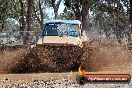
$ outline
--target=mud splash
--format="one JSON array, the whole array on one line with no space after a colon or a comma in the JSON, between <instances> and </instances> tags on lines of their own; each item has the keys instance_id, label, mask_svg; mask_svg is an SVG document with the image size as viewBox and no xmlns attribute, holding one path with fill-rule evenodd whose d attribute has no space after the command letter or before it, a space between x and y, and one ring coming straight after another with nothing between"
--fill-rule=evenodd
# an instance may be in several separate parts
<instances>
[{"instance_id":1,"label":"mud splash","mask_svg":"<svg viewBox=\"0 0 132 88\"><path fill-rule=\"evenodd\" d=\"M21 73L40 72L59 72L76 71L78 68L80 64L84 66L89 70L87 71L96 71L103 67L110 67L126 65L130 62L132 62L127 52L127 50L115 44L108 44L104 43L99 40L92 40L83 43L83 49L81 49L78 47L61 47L55 50L55 49L53 46L52 49L48 47L42 48L39 47L31 49L27 47L12 51L3 51L5 52L1 53L0 62L1 67L0 68L0 72L11 73Z\"/></svg>"},{"instance_id":2,"label":"mud splash","mask_svg":"<svg viewBox=\"0 0 132 88\"><path fill-rule=\"evenodd\" d=\"M66 46L68 47L62 46L57 47L51 46L53 47L49 46L45 46L47 47L42 46L41 47L37 47L29 50L22 59L20 59L18 63L14 65L10 71L12 73L22 73L39 72L61 72L76 71L78 68L80 64L80 59L82 55L82 48L81 48L78 46Z\"/></svg>"},{"instance_id":3,"label":"mud splash","mask_svg":"<svg viewBox=\"0 0 132 88\"><path fill-rule=\"evenodd\" d=\"M85 50L85 54L84 52L82 59L83 59L82 65L83 63L86 68L87 66L87 70L90 71L97 71L103 68L111 67L113 68L118 67L118 70L120 70L123 68L119 68L124 66L124 69L128 64L128 63L132 62L132 59L128 53L127 49L119 45L110 43L105 43L99 40L92 40L88 42L85 42L84 46Z\"/></svg>"}]
</instances>

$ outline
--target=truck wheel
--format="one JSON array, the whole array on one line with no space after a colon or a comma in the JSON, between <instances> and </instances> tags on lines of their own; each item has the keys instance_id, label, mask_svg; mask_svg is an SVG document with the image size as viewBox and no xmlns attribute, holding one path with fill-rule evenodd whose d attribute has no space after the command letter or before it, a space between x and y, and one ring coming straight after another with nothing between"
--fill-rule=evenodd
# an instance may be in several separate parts
<instances>
[{"instance_id":1,"label":"truck wheel","mask_svg":"<svg viewBox=\"0 0 132 88\"><path fill-rule=\"evenodd\" d=\"M87 79L83 76L77 76L77 80L76 78L77 82L77 84L82 85L84 85L86 83Z\"/></svg>"}]
</instances>

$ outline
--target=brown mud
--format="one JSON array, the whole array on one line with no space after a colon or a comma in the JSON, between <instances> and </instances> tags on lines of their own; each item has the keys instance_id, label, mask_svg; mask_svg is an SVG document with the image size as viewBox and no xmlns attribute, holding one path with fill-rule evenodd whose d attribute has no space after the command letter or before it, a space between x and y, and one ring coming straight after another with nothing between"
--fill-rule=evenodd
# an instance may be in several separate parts
<instances>
[{"instance_id":1,"label":"brown mud","mask_svg":"<svg viewBox=\"0 0 132 88\"><path fill-rule=\"evenodd\" d=\"M23 73L42 72L60 72L77 71L78 67L81 65L85 66L86 67L88 71L96 71L102 69L100 68L109 67L117 67L118 65L119 69L121 69L120 66L122 67L128 65L132 60L130 56L128 55L127 50L127 49L121 47L121 46L114 44L108 44L104 43L99 40L92 40L83 43L83 48L81 48L78 46L71 47L65 46L55 47L51 46L53 47L46 46L48 47L38 47L31 49L29 47L25 47L17 49L12 50L10 51L6 50L4 51L0 51L0 56L1 54L0 61L0 72L3 73Z\"/></svg>"}]
</instances>

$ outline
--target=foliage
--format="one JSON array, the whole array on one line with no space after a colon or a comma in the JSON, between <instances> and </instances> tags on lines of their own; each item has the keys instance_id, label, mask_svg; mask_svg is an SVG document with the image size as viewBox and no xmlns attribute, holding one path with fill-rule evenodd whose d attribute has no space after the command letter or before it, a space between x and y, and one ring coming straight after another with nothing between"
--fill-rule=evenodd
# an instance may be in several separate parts
<instances>
[{"instance_id":1,"label":"foliage","mask_svg":"<svg viewBox=\"0 0 132 88\"><path fill-rule=\"evenodd\" d=\"M82 28L85 30L90 30L90 28L89 27L92 22L92 28L98 28L99 34L101 30L102 31L103 31L107 37L114 34L117 39L120 40L125 36L127 36L131 41L131 37L130 39L132 32L131 30L132 26L132 4L131 0L0 0L0 31L7 30L11 29L10 28L7 28L8 23L7 20L9 18L15 19L19 24L17 25L20 26L21 31L25 31L30 29L29 25L31 26L32 30L37 31L39 31L40 27L42 27L43 23L44 23L45 19L48 19L48 17L46 13L46 8L53 8L55 16L55 19L59 18L62 19L76 19L81 21L82 23ZM64 12L63 13L59 15L58 12L61 2L63 2L65 6ZM27 2L30 1L30 4Z\"/></svg>"},{"instance_id":2,"label":"foliage","mask_svg":"<svg viewBox=\"0 0 132 88\"><path fill-rule=\"evenodd\" d=\"M54 16L55 14L54 18L57 19L58 17L58 13L59 7L61 3L63 0L45 0L46 6L48 7L52 7L54 12Z\"/></svg>"}]
</instances>

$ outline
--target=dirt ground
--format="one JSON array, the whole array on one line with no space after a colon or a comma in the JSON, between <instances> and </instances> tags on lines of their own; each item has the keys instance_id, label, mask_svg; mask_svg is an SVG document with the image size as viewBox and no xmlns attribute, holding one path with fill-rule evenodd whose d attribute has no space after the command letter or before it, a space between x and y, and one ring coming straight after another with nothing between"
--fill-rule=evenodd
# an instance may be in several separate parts
<instances>
[{"instance_id":1,"label":"dirt ground","mask_svg":"<svg viewBox=\"0 0 132 88\"><path fill-rule=\"evenodd\" d=\"M79 72L69 72L65 73L35 73L19 74L0 74L0 88L1 88L10 84L16 85L21 84L25 84L29 83L28 84L32 83L36 81L43 81L41 80L45 81L50 79L61 80L63 78L69 77L71 80L76 82L76 77L78 73ZM87 74L128 74L132 75L132 68L132 67L130 67L131 69L127 70L123 70L113 71L112 70L93 72L87 72Z\"/></svg>"}]
</instances>

